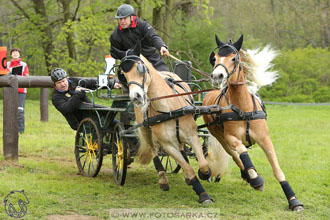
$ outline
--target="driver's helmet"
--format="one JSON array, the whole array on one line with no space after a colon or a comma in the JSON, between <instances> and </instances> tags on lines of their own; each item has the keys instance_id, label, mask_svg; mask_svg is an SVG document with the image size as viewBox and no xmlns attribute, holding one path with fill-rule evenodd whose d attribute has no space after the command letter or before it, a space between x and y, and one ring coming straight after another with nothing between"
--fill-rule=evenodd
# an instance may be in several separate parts
<instances>
[{"instance_id":1,"label":"driver's helmet","mask_svg":"<svg viewBox=\"0 0 330 220\"><path fill-rule=\"evenodd\" d=\"M135 13L134 9L131 5L127 4L122 4L124 5L119 6L117 10L116 16L115 17L116 19L128 17L127 16L135 15Z\"/></svg>"},{"instance_id":2,"label":"driver's helmet","mask_svg":"<svg viewBox=\"0 0 330 220\"><path fill-rule=\"evenodd\" d=\"M67 73L61 68L55 68L51 73L51 79L54 83L63 79L67 77Z\"/></svg>"}]
</instances>

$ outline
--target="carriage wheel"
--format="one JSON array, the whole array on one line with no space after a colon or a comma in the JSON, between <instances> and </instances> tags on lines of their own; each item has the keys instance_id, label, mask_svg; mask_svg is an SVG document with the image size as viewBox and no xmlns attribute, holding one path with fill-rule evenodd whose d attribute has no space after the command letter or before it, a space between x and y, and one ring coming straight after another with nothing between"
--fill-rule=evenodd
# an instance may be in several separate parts
<instances>
[{"instance_id":1,"label":"carriage wheel","mask_svg":"<svg viewBox=\"0 0 330 220\"><path fill-rule=\"evenodd\" d=\"M127 150L127 144L126 140L122 137L120 136L120 132L124 130L124 125L123 127L122 123L117 123L114 128L114 135L112 141L112 157L113 173L115 181L117 184L124 185L126 177L128 161Z\"/></svg>"},{"instance_id":2,"label":"carriage wheel","mask_svg":"<svg viewBox=\"0 0 330 220\"><path fill-rule=\"evenodd\" d=\"M167 155L168 156L161 156L161 158L160 159L163 165L166 172L167 173L174 173L174 174L178 173L181 168L182 167L178 164L177 163L171 156Z\"/></svg>"},{"instance_id":3,"label":"carriage wheel","mask_svg":"<svg viewBox=\"0 0 330 220\"><path fill-rule=\"evenodd\" d=\"M178 173L181 168L181 166L170 156L161 148L160 147L158 154L160 158L160 160L167 174L168 173Z\"/></svg>"},{"instance_id":4,"label":"carriage wheel","mask_svg":"<svg viewBox=\"0 0 330 220\"><path fill-rule=\"evenodd\" d=\"M102 146L100 142L100 136L99 129L95 122L90 118L86 118L81 121L78 127L75 140L75 152L76 162L79 170L82 175L90 177L95 177L99 172L102 165L103 157L103 151Z\"/></svg>"}]
</instances>

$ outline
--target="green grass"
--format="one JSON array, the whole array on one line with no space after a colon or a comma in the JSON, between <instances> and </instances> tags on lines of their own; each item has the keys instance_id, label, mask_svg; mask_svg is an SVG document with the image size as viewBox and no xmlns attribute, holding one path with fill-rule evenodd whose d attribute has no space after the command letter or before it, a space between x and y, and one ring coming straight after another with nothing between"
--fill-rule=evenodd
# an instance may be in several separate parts
<instances>
[{"instance_id":1,"label":"green grass","mask_svg":"<svg viewBox=\"0 0 330 220\"><path fill-rule=\"evenodd\" d=\"M109 208L116 208L216 208L220 209L222 219L328 219L330 211L329 205L330 189L329 185L330 179L329 171L330 113L330 106L289 106L267 105L269 131L274 144L281 167L300 201L304 204L305 211L298 213L289 211L287 202L280 186L273 177L272 170L262 150L256 146L249 150L250 156L259 173L263 176L266 183L264 192L256 191L242 182L238 168L232 162L220 183L213 183L201 182L216 203L207 206L198 205L197 197L190 187L185 184L182 171L177 174L168 175L170 183L170 191L164 192L159 189L158 178L152 164L144 167L135 162L129 167L125 186L121 187L115 184L111 171L111 155L106 156L100 174L95 178L86 178L78 174L73 151L75 132L70 129L63 116L49 104L49 122L40 122L39 102L27 100L26 105L26 131L19 139L19 158L18 163L10 163L3 160L3 148L0 149L0 219L12 219L5 213L3 200L11 190L24 190L29 199L28 212L23 219L46 219L47 215L61 214L66 215L77 214L96 217L98 219L109 219ZM2 147L2 101L0 107L0 142ZM191 161L194 165L197 171L196 162Z\"/></svg>"}]
</instances>

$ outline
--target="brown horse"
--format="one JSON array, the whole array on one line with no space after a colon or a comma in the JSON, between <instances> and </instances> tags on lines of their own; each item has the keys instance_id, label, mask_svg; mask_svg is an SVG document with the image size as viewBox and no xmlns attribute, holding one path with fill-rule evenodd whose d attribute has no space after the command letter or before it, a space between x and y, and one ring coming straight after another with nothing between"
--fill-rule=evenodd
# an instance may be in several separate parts
<instances>
[{"instance_id":1,"label":"brown horse","mask_svg":"<svg viewBox=\"0 0 330 220\"><path fill-rule=\"evenodd\" d=\"M268 128L266 122L266 115L263 104L256 94L256 92L261 86L268 85L275 81L277 77L277 72L267 70L272 66L271 63L277 53L268 46L261 50L250 50L244 51L240 49L243 42L243 35L234 44L230 41L225 44L216 36L216 40L217 46L210 55L210 62L213 67L213 71L211 75L212 84L220 88L220 90L209 92L205 97L202 105L219 105L224 111L211 115L204 115L204 121L209 124L208 128L211 134L216 137L241 170L242 177L254 188L262 191L264 186L264 180L257 172L248 154L246 146L250 146L256 142L263 149L272 167L274 175L280 184L288 200L290 209L297 211L303 210L303 204L297 199L295 194L285 177L279 165L273 145L268 132ZM214 53L215 49L219 52Z\"/></svg>"},{"instance_id":2,"label":"brown horse","mask_svg":"<svg viewBox=\"0 0 330 220\"><path fill-rule=\"evenodd\" d=\"M140 54L141 46L139 40L133 49L126 52L115 49L116 53L122 58L120 66L121 73L124 75L129 87L129 95L130 99L135 105L135 114L137 123L148 122L151 117L159 115L170 117L174 114L181 112L191 104L190 98L186 95L152 101L149 99L173 94L189 92L190 90L189 86L184 83L180 86L170 81L177 80L181 80L177 75L169 73L164 74L157 71L147 59ZM147 126L140 127L140 139L141 143L138 154L139 160L145 163L150 162L153 157L157 156L158 146L161 145L168 154L174 158L179 165L183 168L184 176L188 185L192 185L193 189L199 197L199 203L212 203L212 200L203 187L196 176L193 167L187 163L180 151L184 143L192 147L195 154L198 159L199 169L198 173L200 178L205 180L209 178L211 174L207 161L204 157L201 144L198 136L196 123L192 114L186 114L167 120L159 119L159 123L154 124Z\"/></svg>"}]
</instances>

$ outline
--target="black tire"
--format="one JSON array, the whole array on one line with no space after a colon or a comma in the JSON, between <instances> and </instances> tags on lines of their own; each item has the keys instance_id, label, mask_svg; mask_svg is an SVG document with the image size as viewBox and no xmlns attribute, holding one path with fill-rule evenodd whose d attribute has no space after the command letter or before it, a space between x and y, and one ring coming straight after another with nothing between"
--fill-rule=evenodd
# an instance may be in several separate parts
<instances>
[{"instance_id":1,"label":"black tire","mask_svg":"<svg viewBox=\"0 0 330 220\"><path fill-rule=\"evenodd\" d=\"M97 176L101 168L103 159L103 150L102 148L99 129L96 123L90 118L84 118L80 123L77 130L75 141L75 152L76 162L79 170L82 175L89 177L93 177Z\"/></svg>"},{"instance_id":2,"label":"black tire","mask_svg":"<svg viewBox=\"0 0 330 220\"><path fill-rule=\"evenodd\" d=\"M112 160L113 172L114 178L116 183L120 185L124 185L126 177L128 161L127 150L127 144L126 139L120 136L120 132L124 130L124 128L123 124L119 122L119 123L116 124L114 128L114 132L112 140Z\"/></svg>"}]
</instances>

